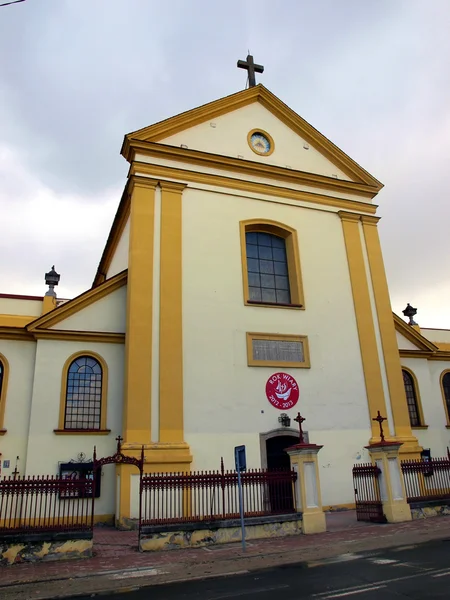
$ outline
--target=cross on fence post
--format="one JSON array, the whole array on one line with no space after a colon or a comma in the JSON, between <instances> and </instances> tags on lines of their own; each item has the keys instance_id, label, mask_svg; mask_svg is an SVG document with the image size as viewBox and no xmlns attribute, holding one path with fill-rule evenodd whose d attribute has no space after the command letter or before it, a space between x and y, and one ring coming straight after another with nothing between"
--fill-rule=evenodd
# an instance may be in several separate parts
<instances>
[{"instance_id":1,"label":"cross on fence post","mask_svg":"<svg viewBox=\"0 0 450 600\"><path fill-rule=\"evenodd\" d=\"M117 442L117 454L120 454L121 452L121 443L123 440L123 439L120 435L116 438L115 438Z\"/></svg>"},{"instance_id":2,"label":"cross on fence post","mask_svg":"<svg viewBox=\"0 0 450 600\"><path fill-rule=\"evenodd\" d=\"M381 414L379 410L378 409L377 416L371 420L377 421L379 424L380 430L380 434L381 442L385 442L385 438L382 423L388 419L386 418L381 416Z\"/></svg>"},{"instance_id":3,"label":"cross on fence post","mask_svg":"<svg viewBox=\"0 0 450 600\"><path fill-rule=\"evenodd\" d=\"M300 412L298 412L297 417L294 418L294 422L295 421L298 423L299 427L299 443L302 444L304 443L304 433L302 427L302 423L306 420L305 418L301 416Z\"/></svg>"}]
</instances>

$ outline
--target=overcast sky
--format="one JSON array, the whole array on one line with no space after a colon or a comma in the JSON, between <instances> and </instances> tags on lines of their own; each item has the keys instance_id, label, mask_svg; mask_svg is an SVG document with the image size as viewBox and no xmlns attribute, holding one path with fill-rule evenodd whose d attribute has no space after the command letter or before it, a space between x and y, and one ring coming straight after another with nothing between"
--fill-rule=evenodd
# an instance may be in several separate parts
<instances>
[{"instance_id":1,"label":"overcast sky","mask_svg":"<svg viewBox=\"0 0 450 600\"><path fill-rule=\"evenodd\" d=\"M247 74L235 67L237 59L245 59L248 48L266 70L258 80L386 185L377 199L382 220L379 225L393 308L399 314L408 301L419 309L417 320L422 326L450 327L449 229L450 177L450 0L188 0L31 0L0 8L0 293L44 294L44 274L54 262L62 277L57 295L70 298L90 287L126 179L127 163L119 154L124 134L244 88Z\"/></svg>"}]
</instances>

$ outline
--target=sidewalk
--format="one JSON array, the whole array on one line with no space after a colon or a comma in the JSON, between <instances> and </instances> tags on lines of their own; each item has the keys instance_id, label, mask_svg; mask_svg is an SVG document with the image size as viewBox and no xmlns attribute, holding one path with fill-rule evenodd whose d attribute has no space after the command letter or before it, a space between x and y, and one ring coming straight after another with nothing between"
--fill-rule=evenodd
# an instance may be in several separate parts
<instances>
[{"instance_id":1,"label":"sidewalk","mask_svg":"<svg viewBox=\"0 0 450 600\"><path fill-rule=\"evenodd\" d=\"M127 589L168 582L224 575L292 563L311 562L344 554L419 543L431 540L450 537L450 517L438 517L398 524L370 524L357 522L354 510L327 514L327 533L308 536L304 535L253 541L247 543L247 552L243 553L241 543L205 548L180 550L152 553L140 553L137 549L137 532L123 532L110 528L96 528L94 536L95 555L92 559L16 565L0 568L0 597L4 600L44 599L110 591L123 591Z\"/></svg>"}]
</instances>

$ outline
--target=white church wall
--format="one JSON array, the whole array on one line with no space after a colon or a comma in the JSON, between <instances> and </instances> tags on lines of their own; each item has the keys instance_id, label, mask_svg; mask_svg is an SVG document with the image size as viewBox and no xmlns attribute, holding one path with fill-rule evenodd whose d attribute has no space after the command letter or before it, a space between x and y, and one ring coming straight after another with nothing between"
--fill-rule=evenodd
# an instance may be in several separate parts
<instances>
[{"instance_id":1,"label":"white church wall","mask_svg":"<svg viewBox=\"0 0 450 600\"><path fill-rule=\"evenodd\" d=\"M396 330L396 336L397 340L398 348L402 350L418 350L417 346L407 339L400 333Z\"/></svg>"},{"instance_id":2,"label":"white church wall","mask_svg":"<svg viewBox=\"0 0 450 600\"><path fill-rule=\"evenodd\" d=\"M126 327L126 305L127 287L123 286L63 320L55 324L51 329L60 330L106 332L125 333Z\"/></svg>"},{"instance_id":3,"label":"white church wall","mask_svg":"<svg viewBox=\"0 0 450 600\"><path fill-rule=\"evenodd\" d=\"M94 444L97 446L97 457L108 456L114 453L116 446L115 437L122 431L122 424L124 349L122 344L95 343L45 340L38 340L36 357L36 372L34 381L30 428L29 450L27 458L26 475L41 474L57 474L59 463L77 459L78 453L84 453L87 461L92 457ZM63 368L66 361L73 353L92 351L100 355L108 365L107 414L107 428L112 431L107 435L85 434L70 434L56 435L53 430L58 429ZM95 501L95 514L111 514L115 512L115 467L107 466L104 470L102 481L101 497Z\"/></svg>"},{"instance_id":4,"label":"white church wall","mask_svg":"<svg viewBox=\"0 0 450 600\"><path fill-rule=\"evenodd\" d=\"M232 468L232 450L235 444L246 443L249 467L259 467L261 463L259 433L277 428L280 412L268 403L265 393L265 384L270 375L278 371L288 371L297 381L300 388L300 401L288 414L293 418L299 409L307 419L306 428L315 442L317 431L322 433L319 442L327 447L323 455L328 464L338 443L348 457L340 472L337 462L324 471L331 484L324 482L325 504L354 502L352 484L332 491L335 481L349 477L354 456L368 440L370 429L367 401L341 222L336 214L256 201L187 189L183 197L183 270L185 435L194 455L193 469L219 468L220 456L228 456L227 463ZM256 218L273 219L296 228L298 233L306 310L297 310L244 306L243 299L239 220ZM273 367L247 367L246 332L299 334L308 335L312 369L292 369Z\"/></svg>"},{"instance_id":5,"label":"white church wall","mask_svg":"<svg viewBox=\"0 0 450 600\"><path fill-rule=\"evenodd\" d=\"M26 464L27 454L28 434L36 348L35 342L31 342L16 340L0 340L0 353L8 360L9 374L6 392L3 396L5 403L4 427L7 431L5 435L0 436L0 466L1 476L11 475L16 465L21 475ZM9 468L2 468L5 460L10 462Z\"/></svg>"},{"instance_id":6,"label":"white church wall","mask_svg":"<svg viewBox=\"0 0 450 600\"><path fill-rule=\"evenodd\" d=\"M254 103L188 129L164 139L160 143L176 146L186 145L190 148L216 154L242 158L247 160L296 169L308 172L346 180L351 180L348 176L319 152L310 145L259 103ZM274 152L268 156L261 156L252 151L247 142L247 134L254 129L259 129L269 133L274 142Z\"/></svg>"},{"instance_id":7,"label":"white church wall","mask_svg":"<svg viewBox=\"0 0 450 600\"><path fill-rule=\"evenodd\" d=\"M425 337L430 341L435 342L450 343L450 330L444 329L437 329L421 328L421 334Z\"/></svg>"},{"instance_id":8,"label":"white church wall","mask_svg":"<svg viewBox=\"0 0 450 600\"><path fill-rule=\"evenodd\" d=\"M435 457L445 456L447 446L450 446L450 433L446 426L447 423L440 384L440 375L445 368L450 368L450 363L438 361L428 361L424 358L405 358L401 357L401 364L409 369L413 372L416 378L424 417L424 424L429 427L426 429L421 429L413 428L413 434L417 436L420 445L426 448L430 448Z\"/></svg>"},{"instance_id":9,"label":"white church wall","mask_svg":"<svg viewBox=\"0 0 450 600\"><path fill-rule=\"evenodd\" d=\"M42 299L36 300L20 298L21 297L13 298L6 298L0 297L0 314L31 316L37 317L42 315Z\"/></svg>"},{"instance_id":10,"label":"white church wall","mask_svg":"<svg viewBox=\"0 0 450 600\"><path fill-rule=\"evenodd\" d=\"M124 228L107 272L106 278L108 279L128 268L129 237L130 233L130 220L129 217Z\"/></svg>"}]
</instances>

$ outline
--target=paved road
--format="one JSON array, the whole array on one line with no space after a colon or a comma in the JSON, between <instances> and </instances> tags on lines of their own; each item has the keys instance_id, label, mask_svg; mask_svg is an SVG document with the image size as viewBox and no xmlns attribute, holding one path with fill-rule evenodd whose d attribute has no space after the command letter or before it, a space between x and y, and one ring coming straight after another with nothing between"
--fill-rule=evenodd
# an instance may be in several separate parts
<instances>
[{"instance_id":1,"label":"paved road","mask_svg":"<svg viewBox=\"0 0 450 600\"><path fill-rule=\"evenodd\" d=\"M368 600L435 599L450 598L450 539L426 544L409 546L383 551L341 555L333 559L283 567L207 580L148 587L129 592L102 596L102 599L119 600L224 600L228 599L287 600L328 600L344 598ZM135 579L130 585L139 585Z\"/></svg>"}]
</instances>

